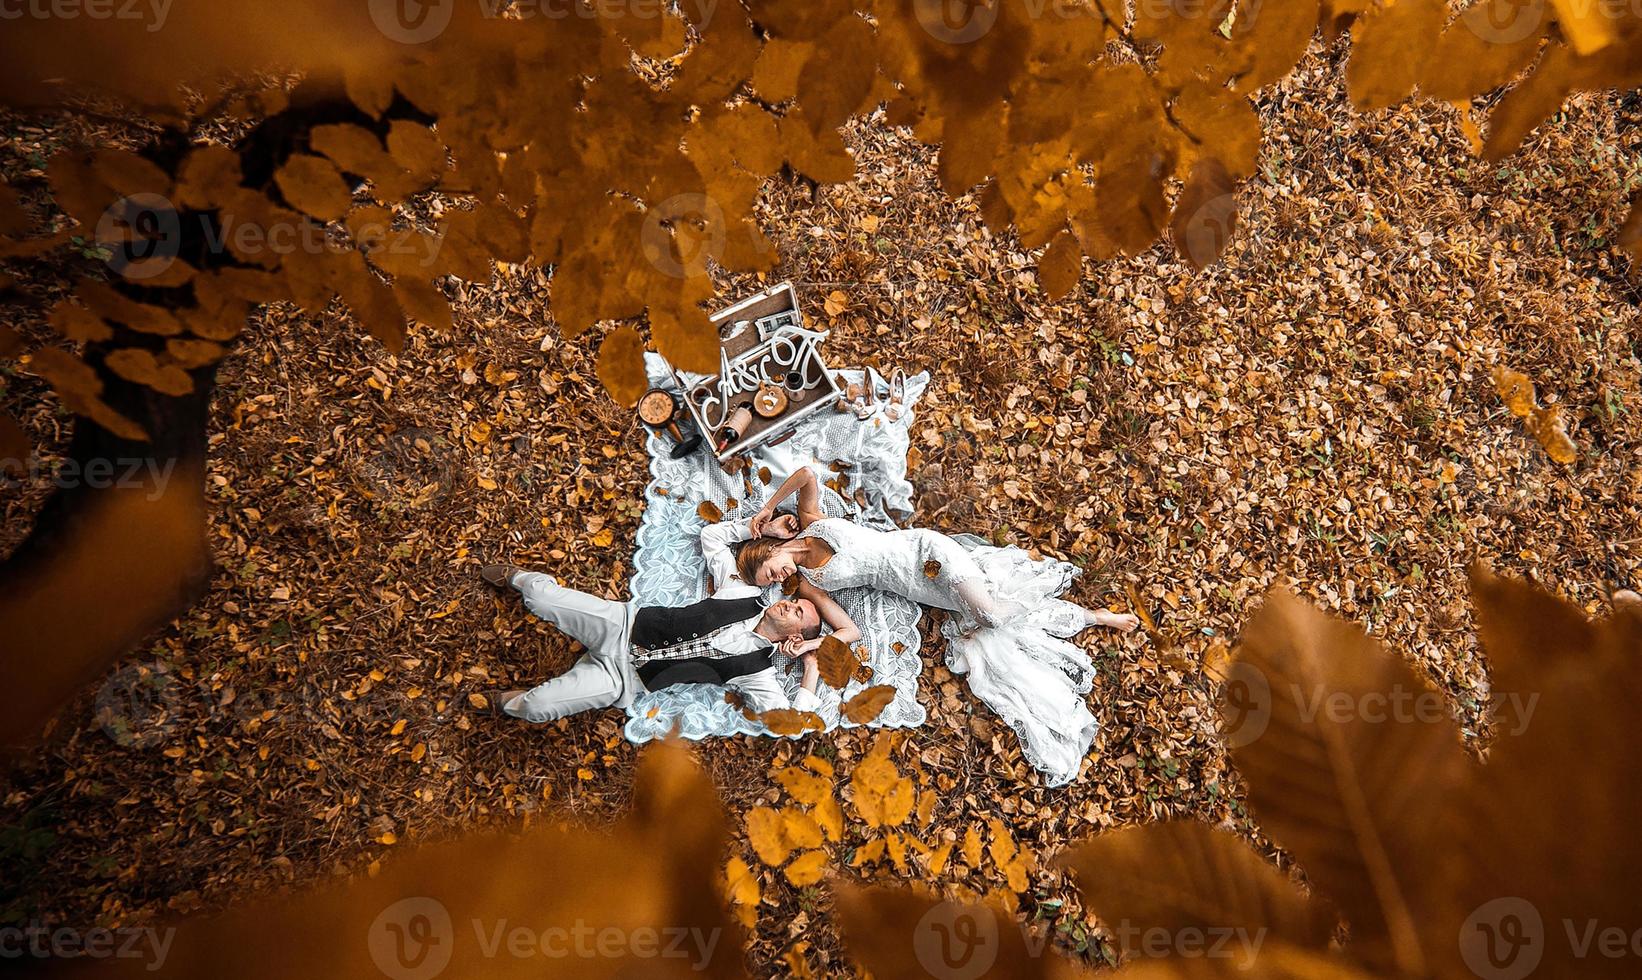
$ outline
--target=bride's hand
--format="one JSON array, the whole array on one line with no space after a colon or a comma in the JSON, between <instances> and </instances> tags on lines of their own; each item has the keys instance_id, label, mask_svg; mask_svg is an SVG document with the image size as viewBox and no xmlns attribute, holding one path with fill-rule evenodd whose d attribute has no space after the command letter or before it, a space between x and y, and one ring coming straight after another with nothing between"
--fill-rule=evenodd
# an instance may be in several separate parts
<instances>
[{"instance_id":1,"label":"bride's hand","mask_svg":"<svg viewBox=\"0 0 1642 980\"><path fill-rule=\"evenodd\" d=\"M760 509L749 521L748 527L750 535L755 538L763 535L767 524L775 517L773 508L766 507Z\"/></svg>"},{"instance_id":2,"label":"bride's hand","mask_svg":"<svg viewBox=\"0 0 1642 980\"><path fill-rule=\"evenodd\" d=\"M809 654L819 645L819 641L809 641L800 636L794 635L786 638L781 642L780 647L783 653L789 657L796 658Z\"/></svg>"},{"instance_id":3,"label":"bride's hand","mask_svg":"<svg viewBox=\"0 0 1642 980\"><path fill-rule=\"evenodd\" d=\"M793 515L785 514L764 523L761 535L786 540L794 538L798 532L797 518Z\"/></svg>"},{"instance_id":4,"label":"bride's hand","mask_svg":"<svg viewBox=\"0 0 1642 980\"><path fill-rule=\"evenodd\" d=\"M1100 610L1100 620L1102 624L1126 633L1135 630L1140 624L1138 617L1133 614L1127 613L1120 614L1102 610Z\"/></svg>"}]
</instances>

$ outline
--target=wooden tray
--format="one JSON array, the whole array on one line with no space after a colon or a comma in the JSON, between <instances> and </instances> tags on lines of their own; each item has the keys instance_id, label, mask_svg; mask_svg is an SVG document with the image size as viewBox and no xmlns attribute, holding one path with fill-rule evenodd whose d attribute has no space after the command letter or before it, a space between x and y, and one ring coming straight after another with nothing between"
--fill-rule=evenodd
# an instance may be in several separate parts
<instances>
[{"instance_id":1,"label":"wooden tray","mask_svg":"<svg viewBox=\"0 0 1642 980\"><path fill-rule=\"evenodd\" d=\"M779 378L786 373L783 363L795 356L805 379L799 391L785 388L789 401L786 411L772 419L754 415L740 439L714 455L721 461L757 446L774 443L792 431L802 419L833 404L840 395L833 373L821 359L819 346L828 333L805 329L795 290L790 282L783 282L711 315L711 321L723 331L744 320L749 325L720 344L725 357L734 367L738 383L749 383L753 376ZM734 409L721 404L718 375L704 376L674 371L688 412L710 445L716 442L716 431ZM798 326L783 328L762 337L756 321L779 313L792 313ZM752 390L736 391L735 400L751 399ZM712 393L707 402L700 401L699 391Z\"/></svg>"}]
</instances>

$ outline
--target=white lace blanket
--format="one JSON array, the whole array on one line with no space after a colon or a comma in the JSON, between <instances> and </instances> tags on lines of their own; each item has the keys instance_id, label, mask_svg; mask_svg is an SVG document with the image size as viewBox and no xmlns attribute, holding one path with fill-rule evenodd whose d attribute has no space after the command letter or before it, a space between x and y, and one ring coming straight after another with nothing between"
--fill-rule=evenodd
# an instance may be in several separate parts
<instances>
[{"instance_id":1,"label":"white lace blanket","mask_svg":"<svg viewBox=\"0 0 1642 980\"><path fill-rule=\"evenodd\" d=\"M912 488L905 473L912 409L928 382L927 372L906 379L906 412L893 423L881 411L864 422L851 414L825 410L811 416L782 444L753 451L750 470L733 475L722 469L704 448L681 460L670 459L671 437L652 434L648 441L652 477L646 489L646 508L638 533L631 594L643 604L673 606L695 602L706 595L705 568L698 537L705 522L697 510L705 499L724 511L727 519L749 518L798 465L849 462L847 491L864 490L865 507L823 488L823 508L829 516L845 516L869 526L892 529L891 515L908 515L912 509ZM922 724L927 714L916 698L920 670L919 606L906 599L870 589L848 589L834 595L862 630L874 676L865 684L853 680L843 692L820 684L821 714L827 729L852 725L840 717L840 705L868 685L889 684L896 688L896 697L870 725L874 727L912 727ZM762 723L748 719L726 701L724 686L688 684L648 693L632 702L624 734L636 744L663 737L676 729L688 739L739 734L774 735ZM673 388L666 364L653 354L645 355L652 385ZM798 689L798 670L787 671L788 661L776 656L789 696ZM881 396L889 389L883 378L869 369L869 377ZM757 475L761 466L772 471L768 486ZM849 381L861 380L862 371L841 371Z\"/></svg>"}]
</instances>

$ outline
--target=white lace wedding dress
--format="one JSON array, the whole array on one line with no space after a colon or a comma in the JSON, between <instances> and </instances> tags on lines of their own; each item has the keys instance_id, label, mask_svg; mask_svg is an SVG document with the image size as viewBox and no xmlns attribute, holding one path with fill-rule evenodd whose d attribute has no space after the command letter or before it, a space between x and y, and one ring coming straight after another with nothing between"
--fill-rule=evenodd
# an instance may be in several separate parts
<instances>
[{"instance_id":1,"label":"white lace wedding dress","mask_svg":"<svg viewBox=\"0 0 1642 980\"><path fill-rule=\"evenodd\" d=\"M1044 775L1047 785L1062 785L1074 779L1098 729L1084 699L1092 683L1093 665L1084 651L1065 640L1089 625L1085 609L1058 598L1078 572L1072 565L1057 560L1035 560L1019 548L994 548L969 535L955 538L925 528L882 532L835 517L814 520L799 537L817 537L829 544L835 555L819 569L799 569L812 584L828 592L862 585L901 595L919 603L954 612L942 630L947 639L947 666L955 673L966 674L971 690L1018 734L1025 758Z\"/></svg>"}]
</instances>

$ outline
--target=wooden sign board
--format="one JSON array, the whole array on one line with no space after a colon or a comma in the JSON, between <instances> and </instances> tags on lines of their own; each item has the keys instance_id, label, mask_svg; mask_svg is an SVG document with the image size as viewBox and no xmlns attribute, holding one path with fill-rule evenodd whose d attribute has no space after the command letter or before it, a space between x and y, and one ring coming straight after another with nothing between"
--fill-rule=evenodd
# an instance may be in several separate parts
<instances>
[{"instance_id":1,"label":"wooden sign board","mask_svg":"<svg viewBox=\"0 0 1642 980\"><path fill-rule=\"evenodd\" d=\"M786 393L786 409L771 419L755 414L740 437L715 454L721 461L746 450L780 441L792 432L800 421L817 411L830 409L841 395L833 374L821 359L819 345L828 333L806 329L792 283L779 283L712 315L721 337L721 371L709 376L674 371L688 411L711 445L717 446L719 431L734 413L738 405L752 400L760 384L774 385Z\"/></svg>"}]
</instances>

